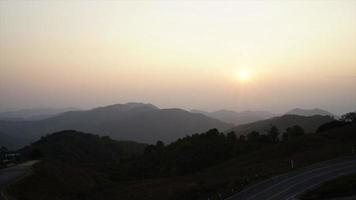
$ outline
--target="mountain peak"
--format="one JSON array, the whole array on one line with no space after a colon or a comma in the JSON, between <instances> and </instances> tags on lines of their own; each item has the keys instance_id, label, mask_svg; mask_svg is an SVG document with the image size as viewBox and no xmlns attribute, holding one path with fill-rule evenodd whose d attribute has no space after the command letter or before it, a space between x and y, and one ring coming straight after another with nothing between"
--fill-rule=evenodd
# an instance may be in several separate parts
<instances>
[{"instance_id":1,"label":"mountain peak","mask_svg":"<svg viewBox=\"0 0 356 200\"><path fill-rule=\"evenodd\" d=\"M159 109L159 108L152 104L139 103L133 102L128 102L130 103L120 104L115 104L101 107L92 109L95 110L116 110L125 111L137 109L142 109L155 110Z\"/></svg>"}]
</instances>

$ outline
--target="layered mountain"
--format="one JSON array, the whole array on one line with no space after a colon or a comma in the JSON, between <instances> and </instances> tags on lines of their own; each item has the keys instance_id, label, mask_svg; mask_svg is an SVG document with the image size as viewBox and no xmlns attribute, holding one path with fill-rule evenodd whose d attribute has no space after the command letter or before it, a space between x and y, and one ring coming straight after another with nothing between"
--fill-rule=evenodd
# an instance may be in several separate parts
<instances>
[{"instance_id":1,"label":"layered mountain","mask_svg":"<svg viewBox=\"0 0 356 200\"><path fill-rule=\"evenodd\" d=\"M155 143L158 139L166 142L170 142L186 135L207 131L212 128L216 128L223 131L232 127L232 125L213 119L201 114L192 113L181 109L161 109L151 104L130 103L126 104L119 104L102 107L84 111L73 111L64 113L48 119L33 121L0 121L0 131L12 136L29 139L33 141L46 134L64 130L74 130L103 135L107 135L116 140L129 140L148 143Z\"/></svg>"},{"instance_id":2,"label":"layered mountain","mask_svg":"<svg viewBox=\"0 0 356 200\"><path fill-rule=\"evenodd\" d=\"M296 108L292 110L291 110L286 113L286 115L292 115L309 116L319 115L324 116L334 116L334 114L324 110L318 108L312 109L306 109Z\"/></svg>"},{"instance_id":3,"label":"layered mountain","mask_svg":"<svg viewBox=\"0 0 356 200\"><path fill-rule=\"evenodd\" d=\"M8 148L10 150L16 150L25 145L29 142L29 141L22 138L18 138L14 137L11 136L0 132L0 147L2 146Z\"/></svg>"},{"instance_id":4,"label":"layered mountain","mask_svg":"<svg viewBox=\"0 0 356 200\"><path fill-rule=\"evenodd\" d=\"M308 133L311 132L315 132L318 128L320 126L335 119L330 116L324 116L318 115L310 116L288 115L283 115L283 116L271 118L266 120L263 120L252 123L240 125L233 128L229 131L233 131L238 135L245 135L253 131L257 131L263 134L264 133L269 129L272 125L277 127L282 134L288 127L293 127L291 126L297 125L301 126L304 130L304 131Z\"/></svg>"},{"instance_id":5,"label":"layered mountain","mask_svg":"<svg viewBox=\"0 0 356 200\"><path fill-rule=\"evenodd\" d=\"M199 110L193 110L190 112L196 113L200 113L212 118L217 119L224 122L233 124L237 125L251 123L257 121L271 118L275 116L277 116L276 115L267 111L247 111L239 112L228 110L221 110L213 112L207 112Z\"/></svg>"},{"instance_id":6,"label":"layered mountain","mask_svg":"<svg viewBox=\"0 0 356 200\"><path fill-rule=\"evenodd\" d=\"M59 109L53 108L43 108L39 109L25 109L13 111L5 112L0 113L0 120L16 121L29 120L40 120L52 117L59 114L70 111L76 111L80 109L76 108L57 108Z\"/></svg>"}]
</instances>

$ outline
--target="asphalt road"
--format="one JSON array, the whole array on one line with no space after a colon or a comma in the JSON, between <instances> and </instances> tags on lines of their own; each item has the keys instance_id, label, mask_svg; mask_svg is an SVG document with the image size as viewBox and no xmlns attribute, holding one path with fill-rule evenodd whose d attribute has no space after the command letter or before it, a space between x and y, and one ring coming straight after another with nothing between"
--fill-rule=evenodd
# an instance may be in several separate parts
<instances>
[{"instance_id":1,"label":"asphalt road","mask_svg":"<svg viewBox=\"0 0 356 200\"><path fill-rule=\"evenodd\" d=\"M317 164L304 169L281 175L267 180L260 183L247 188L239 193L228 198L225 200L290 200L297 199L296 196L308 189L318 185L321 183L346 174L356 173L356 157L345 158L332 160Z\"/></svg>"},{"instance_id":2,"label":"asphalt road","mask_svg":"<svg viewBox=\"0 0 356 200\"><path fill-rule=\"evenodd\" d=\"M29 173L31 168L34 164L38 162L39 161L31 161L24 163L11 167L0 170L0 192L1 190L0 196L0 200L5 200L2 195L3 194L2 192L5 186L6 186L12 182L24 176L28 173Z\"/></svg>"}]
</instances>

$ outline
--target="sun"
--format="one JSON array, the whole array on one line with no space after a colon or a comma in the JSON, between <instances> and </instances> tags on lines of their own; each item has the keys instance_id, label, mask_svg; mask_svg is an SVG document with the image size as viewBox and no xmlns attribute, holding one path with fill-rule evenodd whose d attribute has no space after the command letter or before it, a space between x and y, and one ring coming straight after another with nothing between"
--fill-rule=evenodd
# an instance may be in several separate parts
<instances>
[{"instance_id":1,"label":"sun","mask_svg":"<svg viewBox=\"0 0 356 200\"><path fill-rule=\"evenodd\" d=\"M251 79L251 75L250 71L249 71L245 69L241 69L238 73L238 80L241 82L246 82L250 80Z\"/></svg>"}]
</instances>

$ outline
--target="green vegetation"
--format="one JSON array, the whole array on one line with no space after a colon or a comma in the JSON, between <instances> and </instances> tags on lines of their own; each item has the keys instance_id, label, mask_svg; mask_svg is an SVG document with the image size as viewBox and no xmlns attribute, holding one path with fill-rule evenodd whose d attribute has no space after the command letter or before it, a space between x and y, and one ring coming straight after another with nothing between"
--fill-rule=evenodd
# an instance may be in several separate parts
<instances>
[{"instance_id":1,"label":"green vegetation","mask_svg":"<svg viewBox=\"0 0 356 200\"><path fill-rule=\"evenodd\" d=\"M306 192L300 196L300 200L315 200L319 199L332 198L343 197L352 196L356 195L356 174L352 174L354 175L346 175L324 183Z\"/></svg>"},{"instance_id":2,"label":"green vegetation","mask_svg":"<svg viewBox=\"0 0 356 200\"><path fill-rule=\"evenodd\" d=\"M272 126L267 130L267 135L254 131L246 136L237 137L234 133L223 134L214 129L205 133L188 136L167 145L160 141L153 145L148 146L139 154L129 154L124 152L120 143L104 137L70 131L48 135L24 150L30 157L34 150L41 152L45 160L35 166L34 174L17 185L9 189L9 193L20 199L30 200L35 199L81 199L85 200L104 199L129 199L133 200L146 199L171 199L176 200L187 199L218 199L218 196L226 197L242 189L247 185L278 174L290 171L290 160L294 159L296 169L317 162L351 154L351 149L356 146L356 123L346 121L342 127L331 127L314 134L304 134L304 130L298 126L289 127L283 134L276 127ZM283 135L289 136L284 140Z\"/></svg>"}]
</instances>

